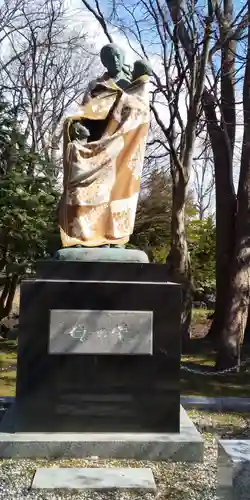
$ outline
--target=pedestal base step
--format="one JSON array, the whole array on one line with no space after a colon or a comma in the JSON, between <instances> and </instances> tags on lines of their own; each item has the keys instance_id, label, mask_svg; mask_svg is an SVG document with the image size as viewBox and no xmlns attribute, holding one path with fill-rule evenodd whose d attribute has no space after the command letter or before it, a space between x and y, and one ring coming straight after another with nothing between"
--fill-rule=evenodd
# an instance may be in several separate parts
<instances>
[{"instance_id":1,"label":"pedestal base step","mask_svg":"<svg viewBox=\"0 0 250 500\"><path fill-rule=\"evenodd\" d=\"M38 489L77 489L105 491L110 490L145 490L148 492L156 492L156 486L151 469L147 468L61 468L41 468L36 471L31 488Z\"/></svg>"},{"instance_id":2,"label":"pedestal base step","mask_svg":"<svg viewBox=\"0 0 250 500\"><path fill-rule=\"evenodd\" d=\"M204 445L202 437L181 405L180 410L180 433L70 433L39 433L15 432L13 423L15 419L15 405L6 413L0 424L0 458L60 458L64 457L73 458L96 456L103 458L117 458L160 461L169 460L176 462L202 462Z\"/></svg>"}]
</instances>

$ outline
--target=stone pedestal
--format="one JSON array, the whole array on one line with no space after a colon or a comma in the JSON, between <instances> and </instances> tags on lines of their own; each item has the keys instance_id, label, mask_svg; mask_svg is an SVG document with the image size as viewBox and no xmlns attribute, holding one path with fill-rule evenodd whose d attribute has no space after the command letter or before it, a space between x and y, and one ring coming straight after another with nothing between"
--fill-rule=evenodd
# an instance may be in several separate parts
<instances>
[{"instance_id":1,"label":"stone pedestal","mask_svg":"<svg viewBox=\"0 0 250 500\"><path fill-rule=\"evenodd\" d=\"M220 440L218 444L218 486L217 495L220 500L250 500L250 440Z\"/></svg>"},{"instance_id":2,"label":"stone pedestal","mask_svg":"<svg viewBox=\"0 0 250 500\"><path fill-rule=\"evenodd\" d=\"M37 266L37 279L24 281L21 285L20 324L19 331L16 402L1 422L0 457L77 457L93 455L104 457L135 458L149 460L168 460L198 461L202 459L203 443L199 434L183 409L180 415L180 333L182 298L181 286L167 282L166 267L142 262L99 262L65 261L58 260L39 262Z\"/></svg>"},{"instance_id":3,"label":"stone pedestal","mask_svg":"<svg viewBox=\"0 0 250 500\"><path fill-rule=\"evenodd\" d=\"M112 280L113 264L101 263L108 280L89 279L88 273L83 271L86 279L58 280L27 280L21 284L21 298L18 355L16 403L19 412L15 431L39 432L179 432L180 392L179 388L180 370L180 338L181 294L180 285L168 283L139 282L136 278L136 266L134 270L134 281Z\"/></svg>"}]
</instances>

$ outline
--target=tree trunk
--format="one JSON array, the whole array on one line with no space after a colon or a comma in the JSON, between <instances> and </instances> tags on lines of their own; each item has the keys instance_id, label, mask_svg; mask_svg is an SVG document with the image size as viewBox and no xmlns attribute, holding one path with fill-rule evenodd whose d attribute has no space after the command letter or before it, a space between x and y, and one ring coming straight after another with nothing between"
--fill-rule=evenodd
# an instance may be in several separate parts
<instances>
[{"instance_id":1,"label":"tree trunk","mask_svg":"<svg viewBox=\"0 0 250 500\"><path fill-rule=\"evenodd\" d=\"M211 333L215 334L217 338L221 334L223 327L225 318L227 303L227 295L230 284L230 280L231 264L233 256L235 239L235 216L237 208L236 198L233 180L233 156L235 140L236 113L235 108L235 41L231 39L223 44L221 54L221 113L220 132L217 136L220 141L215 145L215 172L216 194L216 304L214 320L212 324ZM228 27L233 20L233 0L224 0L224 17L227 22ZM222 40L226 33L222 30L229 29L221 26L221 34Z\"/></svg>"},{"instance_id":2,"label":"tree trunk","mask_svg":"<svg viewBox=\"0 0 250 500\"><path fill-rule=\"evenodd\" d=\"M249 346L250 344L250 312L248 308L248 317L246 326L244 334L244 345L245 345Z\"/></svg>"},{"instance_id":3,"label":"tree trunk","mask_svg":"<svg viewBox=\"0 0 250 500\"><path fill-rule=\"evenodd\" d=\"M166 260L169 279L175 282L182 284L183 295L181 329L181 337L183 350L189 343L190 337L189 333L190 329L192 305L191 274L190 260L185 229L185 212L186 190L186 184L182 173L176 168L171 168L172 180L172 208L171 231L171 248Z\"/></svg>"},{"instance_id":4,"label":"tree trunk","mask_svg":"<svg viewBox=\"0 0 250 500\"><path fill-rule=\"evenodd\" d=\"M18 275L14 275L10 277L6 277L6 279L2 293L0 299L0 320L1 320L7 317L11 312L18 282Z\"/></svg>"},{"instance_id":5,"label":"tree trunk","mask_svg":"<svg viewBox=\"0 0 250 500\"><path fill-rule=\"evenodd\" d=\"M173 182L172 189L172 208L171 231L171 248L166 261L170 276L174 278L177 281L184 278L190 279L190 261L185 229L185 212L186 190L186 185L183 176L178 169L173 168L171 173Z\"/></svg>"},{"instance_id":6,"label":"tree trunk","mask_svg":"<svg viewBox=\"0 0 250 500\"><path fill-rule=\"evenodd\" d=\"M250 274L249 270L250 262L250 220L248 226L249 237L240 239L236 249L231 277L230 290L227 306L224 327L222 331L221 343L217 358L217 366L220 370L237 364L238 357L240 346L243 342L245 329L247 323L249 302L250 282Z\"/></svg>"},{"instance_id":7,"label":"tree trunk","mask_svg":"<svg viewBox=\"0 0 250 500\"><path fill-rule=\"evenodd\" d=\"M214 157L215 161L216 195L216 303L214 319L210 333L217 338L221 331L224 323L226 311L227 295L230 283L230 272L235 240L235 217L237 204L236 197L233 193L230 178L230 167L228 158L223 147L223 141L220 141L220 146L218 143L217 152Z\"/></svg>"},{"instance_id":8,"label":"tree trunk","mask_svg":"<svg viewBox=\"0 0 250 500\"><path fill-rule=\"evenodd\" d=\"M245 329L247 322L249 304L250 282L250 96L249 92L250 78L250 25L248 25L248 47L243 92L244 126L244 132L242 144L242 151L238 193L237 197L238 201L235 231L235 246L234 255L232 261L232 267L226 312L221 339L221 348L218 354L217 365L221 367L235 364L237 360L238 352L240 344L243 343ZM250 0L248 2L248 15L250 19Z\"/></svg>"},{"instance_id":9,"label":"tree trunk","mask_svg":"<svg viewBox=\"0 0 250 500\"><path fill-rule=\"evenodd\" d=\"M204 93L204 108L207 121L208 132L210 137L214 160L215 176L216 206L216 302L215 313L209 335L217 341L219 336L222 331L225 319L227 302L227 295L230 283L230 270L234 248L235 236L235 217L237 205L237 201L234 189L232 175L232 157L230 144L226 132L218 123L213 101L207 90Z\"/></svg>"},{"instance_id":10,"label":"tree trunk","mask_svg":"<svg viewBox=\"0 0 250 500\"><path fill-rule=\"evenodd\" d=\"M237 208L237 201L234 188L233 177L233 157L235 138L236 112L235 109L235 41L229 37L227 41L222 44L221 57L221 104L220 109L221 113L220 122L218 121L215 108L215 104L212 97L206 89L203 94L203 101L205 113L207 121L207 127L210 138L214 158L215 178L216 204L216 303L215 312L212 325L209 334L217 342L223 329L226 313L228 291L230 284L230 272L234 249L235 239L235 216ZM230 26L233 20L233 0L223 0L223 22L221 23L218 16L218 22L221 40L225 40L229 34Z\"/></svg>"},{"instance_id":11,"label":"tree trunk","mask_svg":"<svg viewBox=\"0 0 250 500\"><path fill-rule=\"evenodd\" d=\"M249 305L250 283L250 134L249 141L248 152L248 158L245 160L249 165L244 167L249 171L243 174L245 178L239 188L239 209L237 214L236 231L236 235L237 241L235 249L230 277L230 282L229 293L226 294L227 304L225 318L221 338L220 348L218 352L217 363L218 368L223 368L236 365L240 347L243 343L244 339L244 335L247 324Z\"/></svg>"}]
</instances>

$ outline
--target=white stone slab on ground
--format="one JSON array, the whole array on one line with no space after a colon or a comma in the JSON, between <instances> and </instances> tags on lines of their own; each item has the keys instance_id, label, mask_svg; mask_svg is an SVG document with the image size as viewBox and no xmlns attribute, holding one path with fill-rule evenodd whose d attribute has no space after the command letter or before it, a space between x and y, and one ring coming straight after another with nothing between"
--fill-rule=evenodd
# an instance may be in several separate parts
<instances>
[{"instance_id":1,"label":"white stone slab on ground","mask_svg":"<svg viewBox=\"0 0 250 500\"><path fill-rule=\"evenodd\" d=\"M148 492L156 492L156 486L151 469L147 468L54 468L41 468L36 471L31 488L38 489L74 489L95 490L104 491L117 489L126 490L145 490Z\"/></svg>"},{"instance_id":2,"label":"white stone slab on ground","mask_svg":"<svg viewBox=\"0 0 250 500\"><path fill-rule=\"evenodd\" d=\"M220 500L250 500L250 440L233 440L220 440L218 444L218 484L217 495Z\"/></svg>"}]
</instances>

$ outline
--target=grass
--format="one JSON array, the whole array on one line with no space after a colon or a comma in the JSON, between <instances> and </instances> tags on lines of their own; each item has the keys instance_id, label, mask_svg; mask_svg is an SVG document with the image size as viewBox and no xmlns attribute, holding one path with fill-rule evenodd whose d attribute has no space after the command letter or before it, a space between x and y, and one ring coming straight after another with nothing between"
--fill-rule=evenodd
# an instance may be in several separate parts
<instances>
[{"instance_id":1,"label":"grass","mask_svg":"<svg viewBox=\"0 0 250 500\"><path fill-rule=\"evenodd\" d=\"M181 370L181 393L184 395L192 395L212 397L230 396L243 397L250 397L250 362L246 370L236 373L227 374L218 376L204 375L197 373L188 373ZM181 362L186 367L195 371L209 372L214 371L216 353L212 349L208 342L201 340L209 329L211 322L208 318L214 311L203 309L193 309L192 314L191 334L193 339L191 343L192 354L182 355ZM250 358L250 348L245 346L242 352L242 359Z\"/></svg>"},{"instance_id":2,"label":"grass","mask_svg":"<svg viewBox=\"0 0 250 500\"><path fill-rule=\"evenodd\" d=\"M16 371L9 371L3 373L5 374L1 374L0 385L0 395L1 397L10 396L15 396L16 388L15 386L16 382Z\"/></svg>"},{"instance_id":3,"label":"grass","mask_svg":"<svg viewBox=\"0 0 250 500\"><path fill-rule=\"evenodd\" d=\"M17 346L16 341L0 340L0 396L15 396L16 372L17 350Z\"/></svg>"},{"instance_id":4,"label":"grass","mask_svg":"<svg viewBox=\"0 0 250 500\"><path fill-rule=\"evenodd\" d=\"M186 373L181 370L181 393L184 395L188 395L214 397L225 397L229 396L240 397L250 397L250 368L248 365L248 370L242 371L239 373L234 373L222 375L204 375L192 373ZM212 360L212 355L207 357L198 355L199 356L187 356L183 357L182 363L185 362L184 365L191 369L212 372L214 364Z\"/></svg>"},{"instance_id":5,"label":"grass","mask_svg":"<svg viewBox=\"0 0 250 500\"><path fill-rule=\"evenodd\" d=\"M187 412L193 422L197 425L198 429L206 440L210 440L214 437L222 439L250 439L250 417L249 413L225 412L222 413L214 412L191 410Z\"/></svg>"},{"instance_id":6,"label":"grass","mask_svg":"<svg viewBox=\"0 0 250 500\"><path fill-rule=\"evenodd\" d=\"M196 308L192 310L192 323L194 324L198 323L201 324L205 322L207 322L207 317L213 313L214 312L213 310L198 308Z\"/></svg>"},{"instance_id":7,"label":"grass","mask_svg":"<svg viewBox=\"0 0 250 500\"><path fill-rule=\"evenodd\" d=\"M215 359L215 355L214 351L209 353L184 355L182 355L181 360L182 363L187 363L192 365L194 366L189 366L194 369L201 367L213 367L214 365Z\"/></svg>"}]
</instances>

